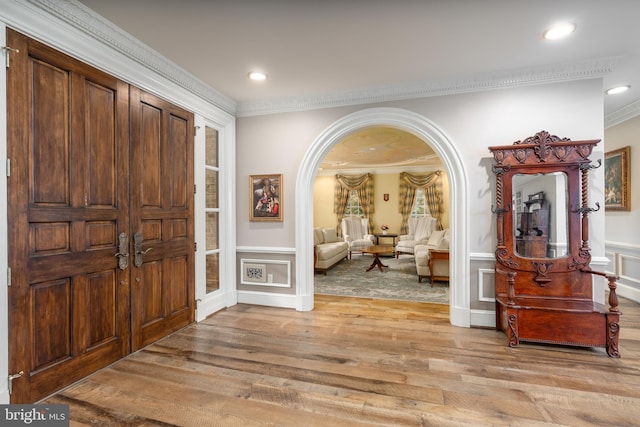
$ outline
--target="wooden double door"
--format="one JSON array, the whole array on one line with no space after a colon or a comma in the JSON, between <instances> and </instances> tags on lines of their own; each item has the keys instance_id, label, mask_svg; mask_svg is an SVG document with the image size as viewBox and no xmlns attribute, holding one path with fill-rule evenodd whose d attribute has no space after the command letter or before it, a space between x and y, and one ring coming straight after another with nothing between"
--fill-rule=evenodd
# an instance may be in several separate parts
<instances>
[{"instance_id":1,"label":"wooden double door","mask_svg":"<svg viewBox=\"0 0 640 427\"><path fill-rule=\"evenodd\" d=\"M9 29L6 44L20 52L11 54L7 86L8 155L11 170L8 179L8 244L11 275L9 290L9 362L12 403L33 402L194 321L193 138L193 114Z\"/></svg>"}]
</instances>

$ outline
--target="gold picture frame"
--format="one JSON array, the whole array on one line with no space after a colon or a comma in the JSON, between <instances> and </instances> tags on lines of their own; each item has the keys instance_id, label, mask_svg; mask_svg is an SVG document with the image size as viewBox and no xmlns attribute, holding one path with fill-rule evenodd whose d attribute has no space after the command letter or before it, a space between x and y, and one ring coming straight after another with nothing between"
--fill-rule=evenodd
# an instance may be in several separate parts
<instances>
[{"instance_id":1,"label":"gold picture frame","mask_svg":"<svg viewBox=\"0 0 640 427\"><path fill-rule=\"evenodd\" d=\"M250 210L250 221L283 221L284 217L283 202L282 198L283 190L283 174L264 174L262 175L250 175Z\"/></svg>"},{"instance_id":2,"label":"gold picture frame","mask_svg":"<svg viewBox=\"0 0 640 427\"><path fill-rule=\"evenodd\" d=\"M605 153L605 188L604 193L606 210L613 210L630 211L630 206L630 146Z\"/></svg>"}]
</instances>

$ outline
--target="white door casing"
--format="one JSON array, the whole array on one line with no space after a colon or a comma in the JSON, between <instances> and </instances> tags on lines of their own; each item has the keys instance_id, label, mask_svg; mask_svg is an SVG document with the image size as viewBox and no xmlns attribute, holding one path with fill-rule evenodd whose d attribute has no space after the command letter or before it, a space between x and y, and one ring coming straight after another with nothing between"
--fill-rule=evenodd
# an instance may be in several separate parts
<instances>
[{"instance_id":1,"label":"white door casing","mask_svg":"<svg viewBox=\"0 0 640 427\"><path fill-rule=\"evenodd\" d=\"M296 267L296 309L300 311L308 311L313 309L314 293L313 250L313 215L313 187L317 171L321 161L336 143L349 134L361 128L373 126L385 126L394 127L416 135L429 144L442 160L448 176L451 196L450 217L451 238L450 309L450 321L453 326L470 327L470 294L469 281L468 220L465 214L467 210L468 190L467 174L462 158L450 138L433 123L423 116L407 110L396 108L371 108L352 113L338 120L328 127L316 138L305 155L299 169L296 184L295 221Z\"/></svg>"}]
</instances>

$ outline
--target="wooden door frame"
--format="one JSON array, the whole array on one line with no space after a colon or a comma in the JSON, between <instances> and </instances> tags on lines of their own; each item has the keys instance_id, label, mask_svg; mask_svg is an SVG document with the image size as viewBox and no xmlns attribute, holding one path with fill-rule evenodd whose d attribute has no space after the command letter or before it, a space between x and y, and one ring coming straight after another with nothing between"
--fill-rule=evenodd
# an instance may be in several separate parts
<instances>
[{"instance_id":1,"label":"wooden door frame","mask_svg":"<svg viewBox=\"0 0 640 427\"><path fill-rule=\"evenodd\" d=\"M0 376L4 379L9 375L8 364L9 357L8 342L8 302L8 241L6 237L8 230L8 224L7 215L8 203L0 203L0 236L6 236L0 240L0 313L3 313L0 323ZM7 110L6 106L7 102L6 96L0 96L0 164L7 164L7 137L6 139ZM3 61L0 65L0 93L6 94L7 71ZM7 386L4 381L0 381L0 403L4 404L9 402L9 395ZM0 179L0 200L7 200L7 179ZM6 26L0 21L0 46L6 46Z\"/></svg>"}]
</instances>

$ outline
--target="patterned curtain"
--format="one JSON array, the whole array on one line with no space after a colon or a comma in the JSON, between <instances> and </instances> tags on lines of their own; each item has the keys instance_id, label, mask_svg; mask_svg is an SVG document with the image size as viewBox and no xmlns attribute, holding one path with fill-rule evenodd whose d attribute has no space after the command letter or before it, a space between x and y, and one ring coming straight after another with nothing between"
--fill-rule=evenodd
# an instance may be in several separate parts
<instances>
[{"instance_id":1,"label":"patterned curtain","mask_svg":"<svg viewBox=\"0 0 640 427\"><path fill-rule=\"evenodd\" d=\"M443 212L442 199L442 186L440 178L441 172L437 171L428 175L415 175L404 172L400 174L399 207L399 211L402 215L401 234L408 234L408 220L411 214L415 200L416 188L423 188L429 209L431 214L437 221L437 229L442 229L441 217Z\"/></svg>"},{"instance_id":2,"label":"patterned curtain","mask_svg":"<svg viewBox=\"0 0 640 427\"><path fill-rule=\"evenodd\" d=\"M403 235L409 233L408 220L410 217L415 199L416 187L407 185L401 177L400 184L399 208L402 218L400 234Z\"/></svg>"},{"instance_id":3,"label":"patterned curtain","mask_svg":"<svg viewBox=\"0 0 640 427\"><path fill-rule=\"evenodd\" d=\"M436 229L441 230L442 226L441 218L444 210L442 200L442 186L441 181L439 178L435 183L429 186L424 189L426 200L429 207L430 212L433 217L437 219Z\"/></svg>"},{"instance_id":4,"label":"patterned curtain","mask_svg":"<svg viewBox=\"0 0 640 427\"><path fill-rule=\"evenodd\" d=\"M356 190L359 198L364 217L369 219L368 223L369 227L368 233L372 233L373 227L372 215L375 211L373 193L374 189L372 173L358 176L348 176L337 174L334 192L334 212L337 216L338 225L337 228L340 233L340 225L348 202L350 190Z\"/></svg>"}]
</instances>

